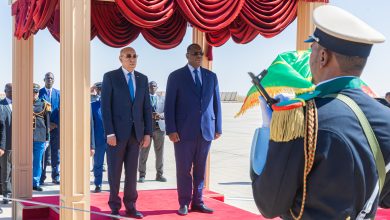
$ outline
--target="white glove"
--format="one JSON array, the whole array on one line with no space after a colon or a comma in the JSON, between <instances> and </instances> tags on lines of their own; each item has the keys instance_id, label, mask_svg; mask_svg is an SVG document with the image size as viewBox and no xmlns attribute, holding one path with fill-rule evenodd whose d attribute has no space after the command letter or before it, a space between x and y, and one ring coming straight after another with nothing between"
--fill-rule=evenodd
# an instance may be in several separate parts
<instances>
[{"instance_id":1,"label":"white glove","mask_svg":"<svg viewBox=\"0 0 390 220\"><path fill-rule=\"evenodd\" d=\"M46 141L44 147L45 145L45 151L47 149L49 145L49 141Z\"/></svg>"},{"instance_id":2,"label":"white glove","mask_svg":"<svg viewBox=\"0 0 390 220\"><path fill-rule=\"evenodd\" d=\"M293 93L280 93L274 96L276 97L273 97L277 100L279 101L277 102L282 102L290 100L294 98L295 98L295 94Z\"/></svg>"},{"instance_id":3,"label":"white glove","mask_svg":"<svg viewBox=\"0 0 390 220\"><path fill-rule=\"evenodd\" d=\"M261 111L262 116L261 118L262 122L260 127L268 127L270 126L270 122L272 117L272 111L268 105L267 104L263 96L259 96L260 109Z\"/></svg>"}]
</instances>

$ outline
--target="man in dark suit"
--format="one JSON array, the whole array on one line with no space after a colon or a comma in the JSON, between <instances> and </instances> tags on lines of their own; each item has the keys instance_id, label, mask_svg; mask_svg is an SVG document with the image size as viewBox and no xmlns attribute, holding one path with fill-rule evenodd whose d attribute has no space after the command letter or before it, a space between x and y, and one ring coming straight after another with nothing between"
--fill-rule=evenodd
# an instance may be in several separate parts
<instances>
[{"instance_id":1,"label":"man in dark suit","mask_svg":"<svg viewBox=\"0 0 390 220\"><path fill-rule=\"evenodd\" d=\"M137 167L139 148L148 146L150 142L150 137L152 133L152 115L148 87L148 78L144 75L134 70L137 63L137 56L136 51L132 48L129 47L121 49L119 59L122 65L119 69L108 72L104 75L101 96L101 104L104 128L107 139L108 146L107 151L108 177L110 188L110 197L108 203L112 211L112 215L119 215L119 211L121 207L121 201L118 195L123 162L125 167L125 181L123 202L125 206L127 215L137 218L143 218L143 215L137 210L135 205L138 195L136 189Z\"/></svg>"},{"instance_id":2,"label":"man in dark suit","mask_svg":"<svg viewBox=\"0 0 390 220\"><path fill-rule=\"evenodd\" d=\"M7 198L11 197L12 189L11 181L12 161L12 142L11 144L12 138L12 84L8 83L5 87L6 98L0 101L0 124L2 124L0 133L0 165L1 175L0 179L2 187L3 204L7 204L10 202Z\"/></svg>"},{"instance_id":3,"label":"man in dark suit","mask_svg":"<svg viewBox=\"0 0 390 220\"><path fill-rule=\"evenodd\" d=\"M54 88L53 89L54 79L54 74L50 72L45 74L44 83L45 81L45 87L40 89L39 94L39 98L45 100L51 104L52 110L50 121L50 143L44 154L43 169L41 177L40 184L43 185L46 178L46 168L51 160L52 171L51 177L54 184L60 184L59 168L60 164L59 150L60 146L59 128L60 114L59 116L60 98L60 91ZM51 159L50 158L49 154L51 155Z\"/></svg>"},{"instance_id":4,"label":"man in dark suit","mask_svg":"<svg viewBox=\"0 0 390 220\"><path fill-rule=\"evenodd\" d=\"M215 73L201 67L201 63L203 54L201 47L197 44L191 44L187 49L187 54L188 64L170 74L167 84L165 106L166 132L169 136L170 140L174 143L176 163L177 179L178 196L180 207L178 211L179 215L184 215L188 214L188 207L191 202L191 211L198 211L211 214L213 210L205 206L202 199L206 162L212 140L219 138L222 132L221 123L222 119L219 89L217 77Z\"/></svg>"}]
</instances>

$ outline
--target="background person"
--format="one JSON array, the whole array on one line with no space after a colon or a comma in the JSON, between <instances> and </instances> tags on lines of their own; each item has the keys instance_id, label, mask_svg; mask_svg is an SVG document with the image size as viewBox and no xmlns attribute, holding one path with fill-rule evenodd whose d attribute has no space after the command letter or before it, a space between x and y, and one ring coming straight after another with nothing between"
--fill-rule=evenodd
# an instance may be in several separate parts
<instances>
[{"instance_id":1,"label":"background person","mask_svg":"<svg viewBox=\"0 0 390 220\"><path fill-rule=\"evenodd\" d=\"M50 122L51 106L48 102L43 99L38 98L38 95L40 87L39 85L34 83L33 86L33 190L38 191L44 191L40 186L40 180L42 172L42 166L43 154L45 149L45 145L48 145L50 138Z\"/></svg>"},{"instance_id":2,"label":"background person","mask_svg":"<svg viewBox=\"0 0 390 220\"><path fill-rule=\"evenodd\" d=\"M163 175L163 155L164 149L165 129L164 110L164 106L165 98L155 93L158 89L157 84L154 80L149 83L149 88L150 98L152 109L153 129L153 133L152 138L154 145L154 149L156 157L155 167L157 172L156 176L156 180L162 182L166 182L167 180ZM146 169L146 163L148 158L149 152L151 146L151 142L149 146L140 150L139 167L139 182L142 183L145 181Z\"/></svg>"},{"instance_id":3,"label":"background person","mask_svg":"<svg viewBox=\"0 0 390 220\"><path fill-rule=\"evenodd\" d=\"M101 192L102 179L103 175L103 169L104 157L106 152L107 146L107 140L104 131L102 119L101 104L100 98L96 98L98 99L91 103L91 132L91 148L94 149L93 158L93 164L94 180L95 188L94 192L97 193ZM94 85L96 88L97 94L100 97L100 93L102 84L103 83L99 82Z\"/></svg>"},{"instance_id":4,"label":"background person","mask_svg":"<svg viewBox=\"0 0 390 220\"><path fill-rule=\"evenodd\" d=\"M53 184L60 184L60 173L59 175L60 157L59 153L60 151L60 134L59 130L60 122L60 116L59 112L60 104L60 91L54 88L53 89L54 81L54 74L50 72L46 73L44 78L45 86L39 90L39 98L45 100L51 104L52 110L50 121L50 140L49 147L45 150L44 157L43 169L41 178L40 185L43 185L46 178L46 167L51 164L52 170L51 176Z\"/></svg>"},{"instance_id":5,"label":"background person","mask_svg":"<svg viewBox=\"0 0 390 220\"><path fill-rule=\"evenodd\" d=\"M4 90L6 97L2 100L0 100L0 124L2 124L1 128L0 137L0 171L1 169L0 178L1 184L2 186L3 204L8 204L9 200L6 198L10 198L12 194L12 183L11 185L12 179L11 177L12 173L12 83L7 83Z\"/></svg>"}]
</instances>

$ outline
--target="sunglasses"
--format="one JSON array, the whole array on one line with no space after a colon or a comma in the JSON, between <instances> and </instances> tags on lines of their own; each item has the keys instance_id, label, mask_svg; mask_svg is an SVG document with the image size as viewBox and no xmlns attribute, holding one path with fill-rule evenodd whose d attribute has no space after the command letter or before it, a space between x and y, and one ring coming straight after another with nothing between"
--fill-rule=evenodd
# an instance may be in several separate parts
<instances>
[{"instance_id":1,"label":"sunglasses","mask_svg":"<svg viewBox=\"0 0 390 220\"><path fill-rule=\"evenodd\" d=\"M136 59L138 56L137 54L132 54L134 55L130 54L126 54L125 57L129 59L132 58Z\"/></svg>"},{"instance_id":2,"label":"sunglasses","mask_svg":"<svg viewBox=\"0 0 390 220\"><path fill-rule=\"evenodd\" d=\"M196 56L202 56L205 54L202 52L193 52L195 53L190 53L191 55Z\"/></svg>"}]
</instances>

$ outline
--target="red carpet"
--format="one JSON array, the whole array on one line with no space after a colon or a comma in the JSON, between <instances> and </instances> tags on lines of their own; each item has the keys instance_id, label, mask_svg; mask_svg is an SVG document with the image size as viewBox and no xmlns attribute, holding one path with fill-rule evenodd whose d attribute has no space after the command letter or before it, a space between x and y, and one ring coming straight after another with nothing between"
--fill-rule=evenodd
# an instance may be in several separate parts
<instances>
[{"instance_id":1,"label":"red carpet","mask_svg":"<svg viewBox=\"0 0 390 220\"><path fill-rule=\"evenodd\" d=\"M214 210L214 214L206 214L195 212L191 212L186 216L180 216L176 214L178 208L177 193L176 189L170 190L146 190L138 191L137 209L144 215L144 219L169 220L173 220L177 219L184 220L192 219L201 220L212 219L231 220L235 219L248 220L253 219L260 220L260 216L238 208L229 205L219 200L224 199L220 197L215 199L205 197L204 201L206 205ZM109 194L107 191L102 193L91 193L91 211L103 212L104 213L109 214L110 210L107 203ZM59 201L57 196L48 196L46 197L33 197L33 201L41 202L58 205ZM30 208L35 205L23 204L26 208L23 212L23 219L37 219L39 218L34 218L35 210ZM91 220L101 220L110 219L110 218L91 214ZM43 218L42 211L39 219L58 219L58 217L50 214L50 217ZM122 206L120 213L121 215L125 215L125 208ZM206 192L209 196L214 197L215 195ZM122 197L124 193L120 192L120 197ZM44 212L48 212L46 209Z\"/></svg>"},{"instance_id":2,"label":"red carpet","mask_svg":"<svg viewBox=\"0 0 390 220\"><path fill-rule=\"evenodd\" d=\"M180 216L176 214L178 208L177 193L175 189L169 190L144 190L138 191L139 193L137 204L137 208L144 215L144 219L157 220L190 220L188 219L204 220L208 219L233 220L237 219L242 220L247 220L254 219L258 220L265 219L260 216L238 208L228 205L223 202L223 197L218 197L218 194L206 191L204 200L206 205L215 210L213 214L206 214L194 212L190 212L187 216ZM22 203L26 207L23 211L23 219L33 219L35 220L42 219L58 220L59 218L55 210L44 208L37 210L38 206ZM91 211L104 212L102 213L110 214L110 209L107 203L109 194L107 191L102 193L91 193ZM34 201L58 205L59 201L57 196L48 196L46 197L34 197L32 200ZM376 218L378 220L390 219L390 209L379 209ZM111 218L91 214L91 220L107 220ZM125 215L125 210L123 206L120 212L121 215ZM124 193L120 192L120 197L122 197ZM207 196L217 198L207 198Z\"/></svg>"}]
</instances>

